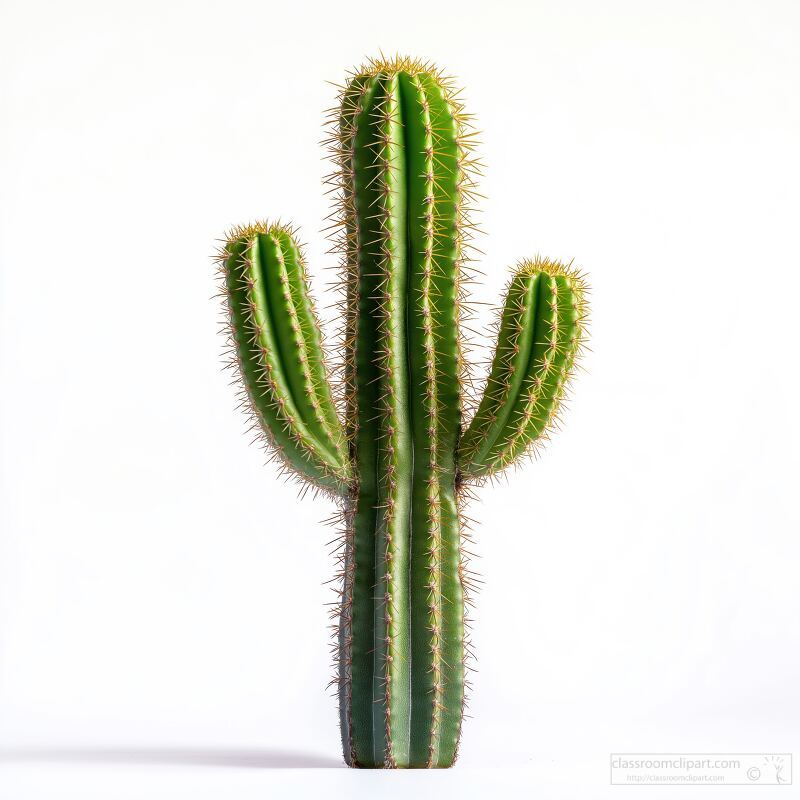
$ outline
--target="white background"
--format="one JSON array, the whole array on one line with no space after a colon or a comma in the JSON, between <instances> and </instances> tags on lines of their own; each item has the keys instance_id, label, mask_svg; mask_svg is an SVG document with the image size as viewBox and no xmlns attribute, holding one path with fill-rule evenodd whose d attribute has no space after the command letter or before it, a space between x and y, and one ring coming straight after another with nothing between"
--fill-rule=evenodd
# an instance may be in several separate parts
<instances>
[{"instance_id":1,"label":"white background","mask_svg":"<svg viewBox=\"0 0 800 800\"><path fill-rule=\"evenodd\" d=\"M3 0L2 17L1 237L2 485L0 492L0 798L79 798L89 800L398 796L609 797L737 796L755 790L608 787L610 751L791 752L800 752L798 335L799 4L792 2L402 2L47 2ZM593 285L592 349L562 431L541 459L480 494L475 565L486 581L475 612L478 665L458 768L440 773L365 773L339 768L336 703L324 690L331 671L325 602L331 602L330 503L298 496L248 443L221 360L211 253L226 226L266 215L299 223L322 306L335 258L325 254L321 121L347 68L382 49L431 58L457 77L483 132L485 260L475 299L495 304L514 260L538 252L582 266Z\"/></svg>"}]
</instances>

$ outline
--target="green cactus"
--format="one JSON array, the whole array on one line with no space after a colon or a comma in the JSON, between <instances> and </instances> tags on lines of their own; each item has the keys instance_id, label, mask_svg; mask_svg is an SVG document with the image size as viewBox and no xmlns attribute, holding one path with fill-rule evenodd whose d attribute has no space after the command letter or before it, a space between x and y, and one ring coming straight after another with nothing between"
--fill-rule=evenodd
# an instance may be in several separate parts
<instances>
[{"instance_id":1,"label":"green cactus","mask_svg":"<svg viewBox=\"0 0 800 800\"><path fill-rule=\"evenodd\" d=\"M586 289L580 276L568 266L541 259L521 263L511 281L499 323L497 346L484 394L465 430L461 426L467 370L458 323L463 315L462 278L473 225L468 220L477 166L471 155L472 130L450 81L431 65L405 59L371 61L352 75L342 90L331 141L338 169L333 181L339 193L339 250L342 255L343 334L340 391L334 395L302 258L293 230L283 225L255 224L231 230L220 256L234 358L243 379L247 402L272 449L288 470L340 500L344 522L341 599L337 612L337 678L344 759L357 767L448 767L454 762L460 737L465 685L465 595L468 589L460 508L467 488L502 470L545 439L554 422L584 338Z\"/></svg>"}]
</instances>

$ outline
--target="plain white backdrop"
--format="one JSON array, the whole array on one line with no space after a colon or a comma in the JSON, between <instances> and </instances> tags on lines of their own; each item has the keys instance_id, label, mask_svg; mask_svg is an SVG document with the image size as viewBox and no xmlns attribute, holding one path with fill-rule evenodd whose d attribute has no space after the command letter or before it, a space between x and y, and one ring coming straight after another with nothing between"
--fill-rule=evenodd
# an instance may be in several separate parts
<instances>
[{"instance_id":1,"label":"plain white backdrop","mask_svg":"<svg viewBox=\"0 0 800 800\"><path fill-rule=\"evenodd\" d=\"M0 797L124 800L341 796L582 797L752 796L760 790L609 787L609 752L795 752L800 751L800 553L797 299L800 289L798 234L800 7L796 2L416 2L122 2L2 0L0 182L2 484L0 504ZM538 253L579 264L593 285L592 347L563 428L542 458L480 494L475 566L485 581L474 612L477 667L460 763L448 773L368 773L340 769L335 701L324 689L331 673L326 603L332 601L327 501L299 498L247 440L221 360L212 252L226 226L259 217L286 218L300 225L321 306L335 261L320 232L326 213L321 122L347 69L381 50L432 59L458 78L482 134L484 274L474 299L494 305L515 259Z\"/></svg>"}]
</instances>

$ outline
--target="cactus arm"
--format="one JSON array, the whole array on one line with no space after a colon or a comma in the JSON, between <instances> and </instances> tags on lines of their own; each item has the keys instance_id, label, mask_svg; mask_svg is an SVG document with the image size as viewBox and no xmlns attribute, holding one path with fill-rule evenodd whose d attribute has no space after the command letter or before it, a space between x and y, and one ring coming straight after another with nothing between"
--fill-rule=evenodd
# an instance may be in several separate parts
<instances>
[{"instance_id":1,"label":"cactus arm","mask_svg":"<svg viewBox=\"0 0 800 800\"><path fill-rule=\"evenodd\" d=\"M545 438L556 417L584 338L585 308L585 288L579 274L557 263L539 260L524 263L510 284L501 321L493 364L482 401L460 445L460 465L465 479L486 477L508 466L529 448Z\"/></svg>"},{"instance_id":2,"label":"cactus arm","mask_svg":"<svg viewBox=\"0 0 800 800\"><path fill-rule=\"evenodd\" d=\"M462 471L467 471L467 465L472 462L480 463L486 459L510 415L524 379L535 337L536 311L540 276L517 274L512 280L508 289L496 346L494 362L479 408L461 442Z\"/></svg>"},{"instance_id":3,"label":"cactus arm","mask_svg":"<svg viewBox=\"0 0 800 800\"><path fill-rule=\"evenodd\" d=\"M533 444L537 444L547 437L557 420L561 404L580 352L583 335L584 314L582 298L583 292L577 293L570 277L558 275L550 278L554 319L548 321L544 336L550 335L550 344L542 358L540 375L526 379L522 394L525 405L509 421L501 436L502 445L498 452L498 463L500 470L513 463Z\"/></svg>"},{"instance_id":4,"label":"cactus arm","mask_svg":"<svg viewBox=\"0 0 800 800\"><path fill-rule=\"evenodd\" d=\"M344 456L344 440L326 381L320 382L322 359L317 328L301 271L302 264L298 252L281 246L283 229L259 225L233 231L223 253L224 281L233 343L239 367L251 406L269 441L286 466L324 490L340 494L346 491L350 479L349 465ZM298 290L293 296L290 285L293 279Z\"/></svg>"},{"instance_id":5,"label":"cactus arm","mask_svg":"<svg viewBox=\"0 0 800 800\"><path fill-rule=\"evenodd\" d=\"M277 228L272 236L276 251L278 270L272 272L275 298L282 295L287 314L276 314L276 323L281 326L284 360L290 362L295 361L300 367L288 371L293 393L303 407L302 412L313 432L329 449L333 450L341 463L347 463L348 457L344 435L332 397L326 368L319 324L308 290L308 278L302 256L293 236L286 228Z\"/></svg>"}]
</instances>

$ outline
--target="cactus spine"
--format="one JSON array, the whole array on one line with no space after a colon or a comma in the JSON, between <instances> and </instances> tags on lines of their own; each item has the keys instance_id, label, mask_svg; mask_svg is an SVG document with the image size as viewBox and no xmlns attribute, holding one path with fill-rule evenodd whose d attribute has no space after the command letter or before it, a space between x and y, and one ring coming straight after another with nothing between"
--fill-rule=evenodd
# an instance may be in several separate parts
<instances>
[{"instance_id":1,"label":"cactus spine","mask_svg":"<svg viewBox=\"0 0 800 800\"><path fill-rule=\"evenodd\" d=\"M521 263L509 286L499 325L496 351L485 391L467 429L461 430L465 371L459 327L465 252L472 227L468 218L474 170L467 119L449 81L430 65L406 59L372 61L353 74L342 90L331 142L336 160L344 322L342 393L343 425L332 390L302 258L292 230L282 225L255 224L232 230L220 256L234 359L242 377L248 405L272 449L288 469L341 501L345 523L337 645L340 721L345 761L359 767L448 767L455 761L463 713L466 649L464 623L466 576L459 505L466 487L504 469L543 440L552 428L584 337L585 286L571 268L541 259Z\"/></svg>"}]
</instances>

